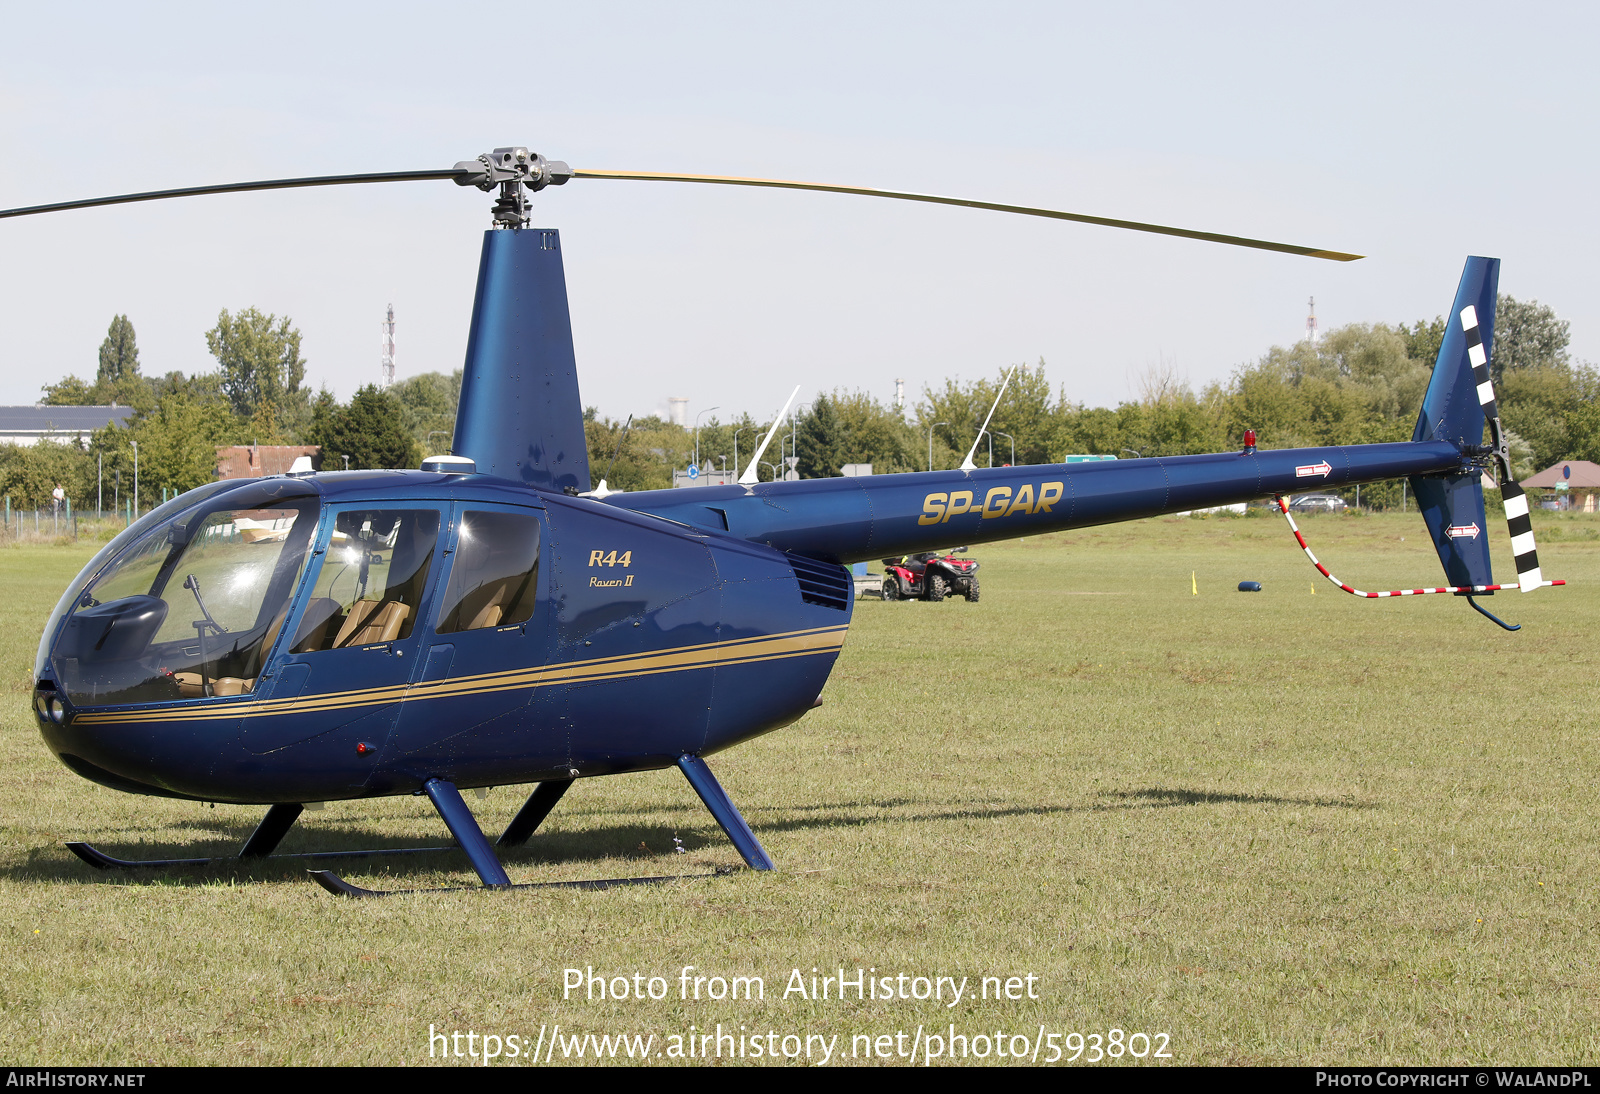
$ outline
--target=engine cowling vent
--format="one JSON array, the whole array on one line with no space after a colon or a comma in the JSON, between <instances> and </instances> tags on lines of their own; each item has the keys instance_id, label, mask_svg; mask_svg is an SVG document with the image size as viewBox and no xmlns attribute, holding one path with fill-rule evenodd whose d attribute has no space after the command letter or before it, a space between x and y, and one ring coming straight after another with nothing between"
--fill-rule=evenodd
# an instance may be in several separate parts
<instances>
[{"instance_id":1,"label":"engine cowling vent","mask_svg":"<svg viewBox=\"0 0 1600 1094\"><path fill-rule=\"evenodd\" d=\"M852 580L847 569L839 565L798 555L790 554L789 561L798 582L802 598L806 602L843 611L848 608L852 592Z\"/></svg>"}]
</instances>

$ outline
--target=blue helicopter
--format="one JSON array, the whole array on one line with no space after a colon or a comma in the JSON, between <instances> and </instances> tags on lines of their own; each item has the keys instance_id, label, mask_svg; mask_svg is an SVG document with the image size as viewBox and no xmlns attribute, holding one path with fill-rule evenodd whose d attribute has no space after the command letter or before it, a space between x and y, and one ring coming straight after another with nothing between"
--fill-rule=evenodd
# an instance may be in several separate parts
<instances>
[{"instance_id":1,"label":"blue helicopter","mask_svg":"<svg viewBox=\"0 0 1600 1094\"><path fill-rule=\"evenodd\" d=\"M578 778L678 767L752 869L774 865L707 765L705 757L796 721L817 705L852 618L849 563L1360 483L1408 477L1451 585L1438 590L1472 597L1542 585L1524 498L1513 479L1485 362L1492 342L1499 261L1469 257L1411 442L1266 451L1248 434L1239 450L1208 455L763 483L615 494L591 482L558 231L529 227L531 194L581 178L779 187L929 202L1117 227L1339 261L1361 256L1178 228L924 194L751 178L578 170L512 146L441 171L328 176L151 192L1 211L0 218L169 197L310 186L445 179L497 193L483 245L452 453L412 470L338 471L208 483L152 510L109 542L67 588L44 628L34 669L33 711L47 747L77 775L129 793L270 807L236 858L267 858L310 802L425 793L487 888L514 887L460 792L467 788L535 784L497 846L524 844ZM1456 534L1486 526L1481 475L1496 471L1512 526L1518 585L1494 586L1486 536ZM123 860L73 842L75 854L96 868L186 866L227 859ZM372 895L323 869L313 876L335 894ZM278 857L332 859L437 848ZM598 887L657 879L568 883Z\"/></svg>"}]
</instances>

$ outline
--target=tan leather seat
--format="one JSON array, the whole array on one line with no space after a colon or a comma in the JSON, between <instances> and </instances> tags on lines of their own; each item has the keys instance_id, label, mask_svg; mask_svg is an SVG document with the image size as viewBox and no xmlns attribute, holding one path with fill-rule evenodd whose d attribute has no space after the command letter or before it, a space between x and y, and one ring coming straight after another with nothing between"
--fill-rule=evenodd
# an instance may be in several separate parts
<instances>
[{"instance_id":1,"label":"tan leather seat","mask_svg":"<svg viewBox=\"0 0 1600 1094\"><path fill-rule=\"evenodd\" d=\"M255 678L218 677L211 680L213 696L234 696L251 693L255 682ZM204 685L201 674L190 672L178 672L174 674L181 698L195 698L204 697Z\"/></svg>"},{"instance_id":2,"label":"tan leather seat","mask_svg":"<svg viewBox=\"0 0 1600 1094\"><path fill-rule=\"evenodd\" d=\"M298 653L311 652L331 648L335 632L335 627L340 615L340 606L337 600L327 597L315 597L309 601L303 614L291 652Z\"/></svg>"},{"instance_id":3,"label":"tan leather seat","mask_svg":"<svg viewBox=\"0 0 1600 1094\"><path fill-rule=\"evenodd\" d=\"M514 593L521 580L521 575L513 575L478 587L463 597L456 614L458 622L456 630L465 631L495 627L505 615L506 603Z\"/></svg>"},{"instance_id":4,"label":"tan leather seat","mask_svg":"<svg viewBox=\"0 0 1600 1094\"><path fill-rule=\"evenodd\" d=\"M395 600L381 604L375 601L361 600L353 604L331 648L342 648L387 643L395 640L412 611L410 607Z\"/></svg>"}]
</instances>

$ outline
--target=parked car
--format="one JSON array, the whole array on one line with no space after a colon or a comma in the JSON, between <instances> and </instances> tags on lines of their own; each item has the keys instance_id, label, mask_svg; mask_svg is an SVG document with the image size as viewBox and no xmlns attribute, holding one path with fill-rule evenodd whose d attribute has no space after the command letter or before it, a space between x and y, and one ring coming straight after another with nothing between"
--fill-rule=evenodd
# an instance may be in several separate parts
<instances>
[{"instance_id":1,"label":"parked car","mask_svg":"<svg viewBox=\"0 0 1600 1094\"><path fill-rule=\"evenodd\" d=\"M1291 500L1289 508L1294 512L1333 512L1345 510L1348 506L1344 499L1336 495L1328 494L1309 494L1297 496Z\"/></svg>"},{"instance_id":2,"label":"parked car","mask_svg":"<svg viewBox=\"0 0 1600 1094\"><path fill-rule=\"evenodd\" d=\"M883 560L885 568L882 595L885 600L908 599L925 599L929 601L941 601L951 594L964 596L969 603L978 601L980 589L976 575L979 565L975 560L954 558L954 554L967 552L966 546L946 554L927 552Z\"/></svg>"}]
</instances>

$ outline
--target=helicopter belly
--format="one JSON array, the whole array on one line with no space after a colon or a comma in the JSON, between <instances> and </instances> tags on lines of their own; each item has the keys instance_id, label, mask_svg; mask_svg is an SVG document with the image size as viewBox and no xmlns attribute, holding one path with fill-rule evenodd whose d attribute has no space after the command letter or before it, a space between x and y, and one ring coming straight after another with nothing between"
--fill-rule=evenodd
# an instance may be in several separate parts
<instances>
[{"instance_id":1,"label":"helicopter belly","mask_svg":"<svg viewBox=\"0 0 1600 1094\"><path fill-rule=\"evenodd\" d=\"M261 756L243 747L243 724L288 716L258 703L246 703L222 710L162 709L83 712L65 726L44 721L41 727L47 745L67 767L92 780L125 791L227 802L317 801L360 796L371 767L356 750L368 727L358 718L313 738Z\"/></svg>"}]
</instances>

